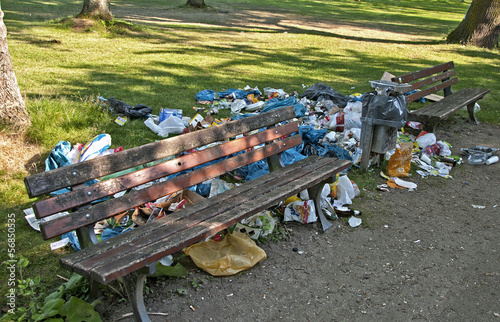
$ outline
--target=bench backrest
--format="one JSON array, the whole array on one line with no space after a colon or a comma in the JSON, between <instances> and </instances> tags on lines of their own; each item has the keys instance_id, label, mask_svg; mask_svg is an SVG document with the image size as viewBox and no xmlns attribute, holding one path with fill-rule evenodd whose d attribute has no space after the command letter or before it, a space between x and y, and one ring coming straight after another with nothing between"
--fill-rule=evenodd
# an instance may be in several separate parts
<instances>
[{"instance_id":1,"label":"bench backrest","mask_svg":"<svg viewBox=\"0 0 500 322\"><path fill-rule=\"evenodd\" d=\"M419 99L423 97L436 92L440 90L444 90L444 96L447 96L451 94L451 86L458 82L454 68L454 63L451 61L446 63L423 69L402 75L393 77L391 81L399 83L406 83L411 85L411 90L418 90L416 92L406 96L406 101L411 102Z\"/></svg>"},{"instance_id":2,"label":"bench backrest","mask_svg":"<svg viewBox=\"0 0 500 322\"><path fill-rule=\"evenodd\" d=\"M57 196L39 201L32 206L37 218L43 218L67 210L72 211L67 215L42 223L40 227L44 238L48 239L111 217L135 207L192 186L267 157L270 170L280 167L279 154L285 150L301 144L302 140L298 130L298 121L288 122L282 125L277 124L291 120L296 116L293 107L289 106L216 126L166 139L105 156L30 176L25 178L25 186L30 197L36 197L71 186L71 191ZM140 190L131 190L131 188L196 167L196 169ZM92 179L98 179L117 173L121 175L87 186L82 184ZM179 156L179 154L210 144L214 145L204 149ZM113 199L114 194L124 191L130 191L122 196ZM90 204L105 197L111 198L100 203ZM257 133L242 136L252 131ZM268 128L258 132L254 130Z\"/></svg>"}]
</instances>

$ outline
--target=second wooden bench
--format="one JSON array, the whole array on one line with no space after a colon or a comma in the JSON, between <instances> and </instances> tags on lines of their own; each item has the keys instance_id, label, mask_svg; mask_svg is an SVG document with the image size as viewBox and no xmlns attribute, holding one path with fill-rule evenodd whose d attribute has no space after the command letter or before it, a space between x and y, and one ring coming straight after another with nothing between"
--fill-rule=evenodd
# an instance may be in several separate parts
<instances>
[{"instance_id":1,"label":"second wooden bench","mask_svg":"<svg viewBox=\"0 0 500 322\"><path fill-rule=\"evenodd\" d=\"M490 89L479 89L465 88L453 93L450 86L458 83L455 67L453 61L401 75L393 77L391 80L398 83L407 83L411 85L411 89L417 91L406 96L407 103L413 102L430 94L443 90L444 98L438 101L415 110L409 111L408 120L422 122L427 131L434 132L438 123L446 118L455 111L467 107L470 122L477 123L474 111L475 103L489 93Z\"/></svg>"}]
</instances>

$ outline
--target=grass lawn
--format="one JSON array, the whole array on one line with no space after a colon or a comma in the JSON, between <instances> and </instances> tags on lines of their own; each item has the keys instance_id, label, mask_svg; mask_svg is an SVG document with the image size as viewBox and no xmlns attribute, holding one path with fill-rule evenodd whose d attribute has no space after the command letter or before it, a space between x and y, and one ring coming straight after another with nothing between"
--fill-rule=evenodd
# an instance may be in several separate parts
<instances>
[{"instance_id":1,"label":"grass lawn","mask_svg":"<svg viewBox=\"0 0 500 322\"><path fill-rule=\"evenodd\" d=\"M3 0L2 7L8 32L8 44L18 82L33 123L24 142L6 129L0 129L0 225L3 236L7 236L7 215L16 214L16 252L32 261L29 272L42 277L44 288L51 289L60 282L55 274L67 277L69 273L58 268L57 257L68 250L50 251L49 244L57 239L45 241L27 225L22 211L34 201L27 198L22 179L29 173L43 171L45 158L56 143L62 140L85 143L98 133L110 133L115 147L129 148L160 139L140 121L129 121L122 127L113 122L114 118L96 104L97 97L114 97L132 105L145 104L153 108L156 115L162 107L183 109L185 115L194 116L195 94L204 88L219 91L228 88L250 86L281 88L288 92L303 93L304 87L321 81L345 95L370 91L369 81L379 79L384 71L400 74L448 61L454 60L460 81L454 88L473 87L489 88L492 92L479 102L481 109L477 114L479 121L495 124L500 123L500 108L496 102L500 101L500 55L498 49L493 50L445 44L446 35L457 26L471 2L450 1L385 0L359 1L322 0L281 1L205 0L209 8L199 10L183 7L185 0L111 0L111 9L117 21L107 26L103 24L89 25L69 18L79 13L83 1L54 0L49 2L14 0ZM0 263L7 259L6 237L0 239ZM3 282L0 291L4 294L7 287Z\"/></svg>"}]
</instances>

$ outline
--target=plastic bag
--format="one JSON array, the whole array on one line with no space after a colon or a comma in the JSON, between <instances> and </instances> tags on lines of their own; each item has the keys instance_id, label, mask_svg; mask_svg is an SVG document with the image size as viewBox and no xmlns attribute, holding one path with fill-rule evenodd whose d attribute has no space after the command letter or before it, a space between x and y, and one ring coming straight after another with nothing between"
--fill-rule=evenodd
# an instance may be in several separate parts
<instances>
[{"instance_id":1,"label":"plastic bag","mask_svg":"<svg viewBox=\"0 0 500 322\"><path fill-rule=\"evenodd\" d=\"M396 149L394 154L390 157L389 162L387 168L387 172L390 177L404 177L408 176L411 166L411 162L413 147L413 143L401 143Z\"/></svg>"},{"instance_id":2,"label":"plastic bag","mask_svg":"<svg viewBox=\"0 0 500 322\"><path fill-rule=\"evenodd\" d=\"M422 131L416 139L418 145L422 150L431 145L436 144L437 140L435 134Z\"/></svg>"},{"instance_id":3,"label":"plastic bag","mask_svg":"<svg viewBox=\"0 0 500 322\"><path fill-rule=\"evenodd\" d=\"M184 122L181 118L171 115L171 116L167 118L159 124L160 129L158 134L161 136L167 136L170 134L182 134L185 128ZM165 134L167 135L162 135Z\"/></svg>"},{"instance_id":4,"label":"plastic bag","mask_svg":"<svg viewBox=\"0 0 500 322\"><path fill-rule=\"evenodd\" d=\"M229 276L250 268L259 262L267 258L265 251L258 247L252 239L243 233L237 232L231 234L227 234L223 240L217 242L213 240L197 243L183 250L186 255L190 256L193 261L197 266L213 276Z\"/></svg>"},{"instance_id":5,"label":"plastic bag","mask_svg":"<svg viewBox=\"0 0 500 322\"><path fill-rule=\"evenodd\" d=\"M143 104L138 104L133 107L130 105L124 102L111 97L107 100L110 105L112 109L118 113L124 114L131 118L147 118L152 112L152 108L149 107Z\"/></svg>"},{"instance_id":6,"label":"plastic bag","mask_svg":"<svg viewBox=\"0 0 500 322\"><path fill-rule=\"evenodd\" d=\"M100 134L95 137L82 148L80 155L79 162L81 162L92 159L98 156L105 151L111 146L111 136L108 134Z\"/></svg>"},{"instance_id":7,"label":"plastic bag","mask_svg":"<svg viewBox=\"0 0 500 322\"><path fill-rule=\"evenodd\" d=\"M185 126L184 121L178 117L172 115L166 119L158 125L155 122L153 118L149 118L143 123L154 132L163 137L168 137L170 133L175 134L180 134L184 132Z\"/></svg>"},{"instance_id":8,"label":"plastic bag","mask_svg":"<svg viewBox=\"0 0 500 322\"><path fill-rule=\"evenodd\" d=\"M303 223L311 223L317 221L317 218L315 206L313 200L308 200L304 201L299 201L293 202L287 205L284 212L284 221L295 221Z\"/></svg>"},{"instance_id":9,"label":"plastic bag","mask_svg":"<svg viewBox=\"0 0 500 322\"><path fill-rule=\"evenodd\" d=\"M356 196L353 184L350 179L346 176L342 176L338 178L337 190L337 194L336 192L338 202L341 204L352 204L352 199Z\"/></svg>"},{"instance_id":10,"label":"plastic bag","mask_svg":"<svg viewBox=\"0 0 500 322\"><path fill-rule=\"evenodd\" d=\"M353 111L349 111L351 112L346 113L344 117L344 128L345 130L355 128L360 128L362 127L361 120L360 121L361 114Z\"/></svg>"}]
</instances>

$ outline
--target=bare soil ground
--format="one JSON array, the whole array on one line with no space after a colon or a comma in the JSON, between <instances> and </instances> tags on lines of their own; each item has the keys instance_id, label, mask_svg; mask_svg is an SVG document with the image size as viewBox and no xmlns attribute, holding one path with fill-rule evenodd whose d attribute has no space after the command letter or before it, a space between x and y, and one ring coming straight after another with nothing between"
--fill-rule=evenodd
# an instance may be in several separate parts
<instances>
[{"instance_id":1,"label":"bare soil ground","mask_svg":"<svg viewBox=\"0 0 500 322\"><path fill-rule=\"evenodd\" d=\"M465 162L452 170L453 179L432 178L424 179L417 175L408 180L418 183L418 190L411 192L395 188L388 192L377 191L372 187L364 187L362 195L354 200L354 208L361 210L364 223L360 228L350 228L344 220L336 220L333 227L323 233L319 222L306 225L292 223L286 225L293 230L288 239L279 243L269 242L261 246L269 257L249 270L235 276L212 278L189 261L184 262L190 274L185 280L149 279L145 302L153 321L273 321L278 319L304 321L500 321L500 250L499 235L500 195L499 164L471 166ZM436 132L437 138L451 143L453 155L460 155L460 149L477 145L500 147L500 128L484 124L473 126L454 116L452 120L441 125ZM211 13L210 20L213 24L230 26L243 25L277 29L312 25L310 21L302 21L300 17L239 11L231 13ZM160 24L164 22L195 23L209 18L180 10L173 13L167 10L146 14L136 11L134 16L122 15L118 7L112 10L116 17L144 23L140 17L147 17L150 23ZM103 320L133 320L123 316L130 312L128 304L109 299L102 311ZM374 30L322 22L318 22L313 26L340 34L361 36L365 33L374 37ZM373 172L378 185L386 181ZM383 38L388 31L378 30L376 36ZM177 290L184 290L188 293L181 296ZM292 248L298 248L301 252L294 252ZM392 32L391 37L399 37Z\"/></svg>"}]
</instances>

